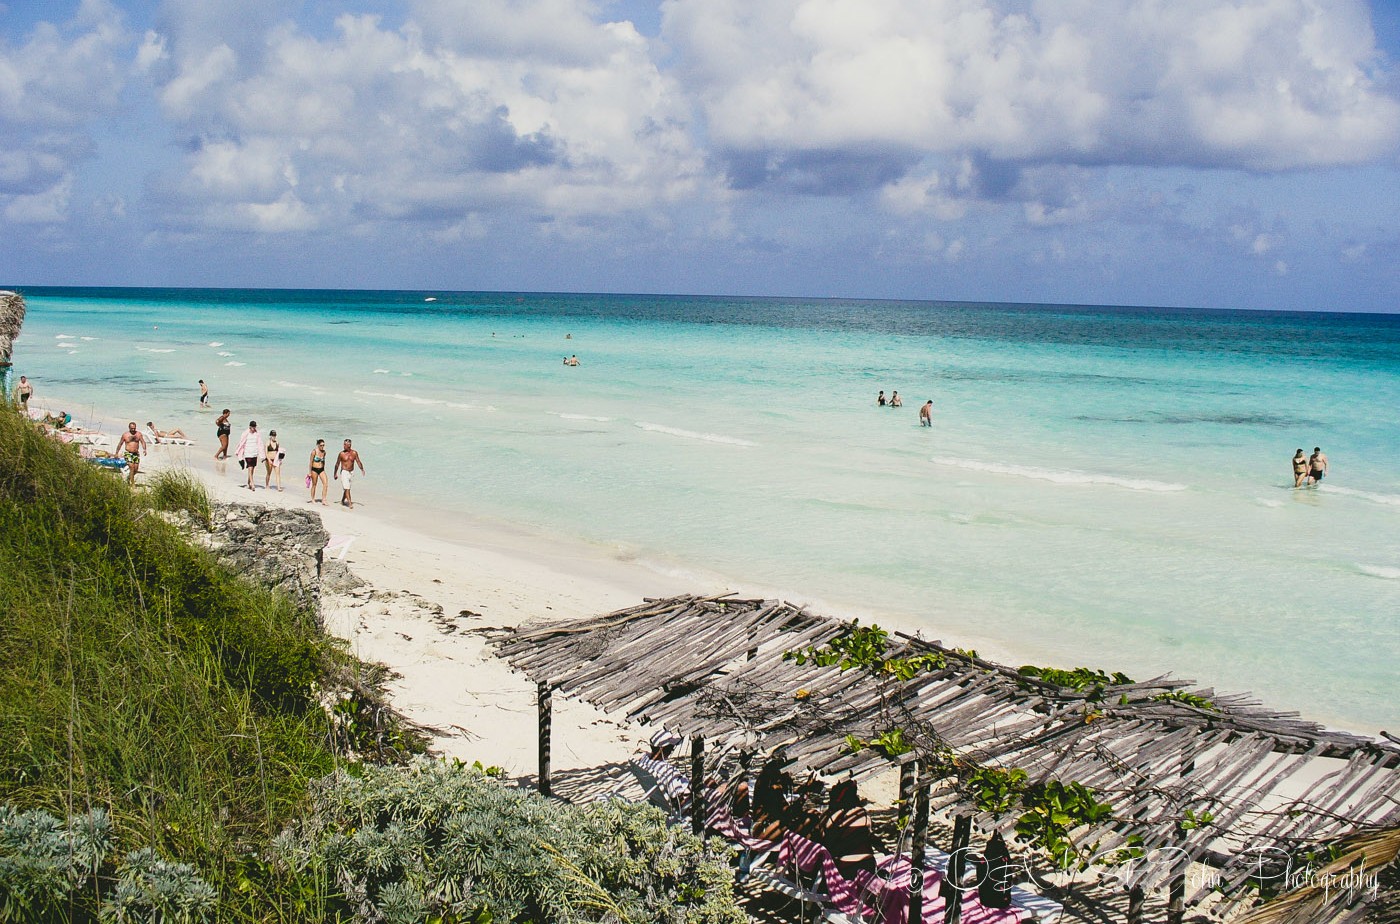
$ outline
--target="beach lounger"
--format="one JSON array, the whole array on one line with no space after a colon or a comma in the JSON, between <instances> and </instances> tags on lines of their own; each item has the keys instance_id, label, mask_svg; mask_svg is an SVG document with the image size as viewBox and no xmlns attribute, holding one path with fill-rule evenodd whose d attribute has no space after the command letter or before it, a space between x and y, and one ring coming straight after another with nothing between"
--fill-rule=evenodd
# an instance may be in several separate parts
<instances>
[{"instance_id":1,"label":"beach lounger","mask_svg":"<svg viewBox=\"0 0 1400 924\"><path fill-rule=\"evenodd\" d=\"M145 434L156 444L190 446L195 444L192 439L179 437L159 436L148 427Z\"/></svg>"}]
</instances>

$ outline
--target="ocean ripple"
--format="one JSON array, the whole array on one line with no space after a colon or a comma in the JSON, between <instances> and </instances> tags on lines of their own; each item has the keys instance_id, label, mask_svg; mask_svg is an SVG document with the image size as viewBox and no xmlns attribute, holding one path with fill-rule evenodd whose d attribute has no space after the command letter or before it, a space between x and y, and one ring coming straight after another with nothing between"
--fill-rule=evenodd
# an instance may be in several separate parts
<instances>
[{"instance_id":1,"label":"ocean ripple","mask_svg":"<svg viewBox=\"0 0 1400 924\"><path fill-rule=\"evenodd\" d=\"M1109 474L1067 470L1058 470L1010 464L941 457L932 459L935 463L963 469L1042 480L1065 485L1084 485L1103 484L1132 490L1156 492L1173 492L1187 490L1187 485L1143 479L1128 478Z\"/></svg>"},{"instance_id":2,"label":"ocean ripple","mask_svg":"<svg viewBox=\"0 0 1400 924\"><path fill-rule=\"evenodd\" d=\"M1336 494L1363 499L1375 503L1388 506L1400 506L1400 495L1386 494L1381 494L1327 484L1318 485L1318 489L1330 494Z\"/></svg>"},{"instance_id":3,"label":"ocean ripple","mask_svg":"<svg viewBox=\"0 0 1400 924\"><path fill-rule=\"evenodd\" d=\"M639 421L635 425L641 429L651 432L656 432L691 439L728 445L745 446L756 446L753 442L739 438L720 434L695 432L682 429Z\"/></svg>"}]
</instances>

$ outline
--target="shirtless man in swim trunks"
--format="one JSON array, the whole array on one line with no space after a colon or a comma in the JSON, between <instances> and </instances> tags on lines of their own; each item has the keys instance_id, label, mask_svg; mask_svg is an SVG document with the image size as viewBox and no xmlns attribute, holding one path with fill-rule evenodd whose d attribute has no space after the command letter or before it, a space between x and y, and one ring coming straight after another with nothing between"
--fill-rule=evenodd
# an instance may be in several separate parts
<instances>
[{"instance_id":1,"label":"shirtless man in swim trunks","mask_svg":"<svg viewBox=\"0 0 1400 924\"><path fill-rule=\"evenodd\" d=\"M128 484L134 486L135 478L139 470L141 455L146 450L146 439L138 430L136 422L129 422L128 430L119 435L117 442L117 448L127 463Z\"/></svg>"},{"instance_id":2,"label":"shirtless man in swim trunks","mask_svg":"<svg viewBox=\"0 0 1400 924\"><path fill-rule=\"evenodd\" d=\"M930 398L920 409L919 414L920 426L932 427L931 417L932 405L932 400Z\"/></svg>"},{"instance_id":3,"label":"shirtless man in swim trunks","mask_svg":"<svg viewBox=\"0 0 1400 924\"><path fill-rule=\"evenodd\" d=\"M1329 470L1328 459L1319 447L1315 447L1313 453L1309 459L1309 473L1310 483L1315 485L1321 482Z\"/></svg>"},{"instance_id":4,"label":"shirtless man in swim trunks","mask_svg":"<svg viewBox=\"0 0 1400 924\"><path fill-rule=\"evenodd\" d=\"M353 470L357 464L361 473L365 475L365 468L358 452L351 448L353 442L349 439L344 439L343 450L338 454L334 469L334 477L339 478L343 490L341 504L353 510L353 504L351 493Z\"/></svg>"}]
</instances>

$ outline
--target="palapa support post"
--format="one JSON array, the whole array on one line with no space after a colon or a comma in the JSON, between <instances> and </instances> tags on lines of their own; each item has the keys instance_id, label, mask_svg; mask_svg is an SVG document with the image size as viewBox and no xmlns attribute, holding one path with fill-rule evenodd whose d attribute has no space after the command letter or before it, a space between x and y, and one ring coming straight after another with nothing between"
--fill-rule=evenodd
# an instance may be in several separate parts
<instances>
[{"instance_id":1,"label":"palapa support post","mask_svg":"<svg viewBox=\"0 0 1400 924\"><path fill-rule=\"evenodd\" d=\"M915 794L915 788L918 776L918 760L909 760L900 766L900 777L898 791L898 799L901 814L912 813L911 807Z\"/></svg>"},{"instance_id":2,"label":"palapa support post","mask_svg":"<svg viewBox=\"0 0 1400 924\"><path fill-rule=\"evenodd\" d=\"M552 709L552 690L548 683L537 683L538 723L538 789L543 796L550 796L552 788L551 783Z\"/></svg>"},{"instance_id":3,"label":"palapa support post","mask_svg":"<svg viewBox=\"0 0 1400 924\"><path fill-rule=\"evenodd\" d=\"M917 777L917 765L915 765L913 825L907 923L912 924L922 924L923 884L925 876L926 850L929 824L929 786L923 784Z\"/></svg>"},{"instance_id":4,"label":"palapa support post","mask_svg":"<svg viewBox=\"0 0 1400 924\"><path fill-rule=\"evenodd\" d=\"M707 809L707 796L704 767L704 736L696 734L691 734L691 766L690 770L691 786L691 806L692 832L698 836L704 836Z\"/></svg>"},{"instance_id":5,"label":"palapa support post","mask_svg":"<svg viewBox=\"0 0 1400 924\"><path fill-rule=\"evenodd\" d=\"M1184 905L1186 878L1184 873L1175 876L1170 880L1169 888L1166 921L1170 924L1181 924L1184 920Z\"/></svg>"},{"instance_id":6,"label":"palapa support post","mask_svg":"<svg viewBox=\"0 0 1400 924\"><path fill-rule=\"evenodd\" d=\"M1145 890L1141 884L1137 884L1128 888L1127 924L1143 924L1145 907Z\"/></svg>"},{"instance_id":7,"label":"palapa support post","mask_svg":"<svg viewBox=\"0 0 1400 924\"><path fill-rule=\"evenodd\" d=\"M970 842L972 821L970 815L959 815L955 818L953 838L947 870L945 872L946 898L945 924L960 924L964 885L962 873L965 855Z\"/></svg>"}]
</instances>

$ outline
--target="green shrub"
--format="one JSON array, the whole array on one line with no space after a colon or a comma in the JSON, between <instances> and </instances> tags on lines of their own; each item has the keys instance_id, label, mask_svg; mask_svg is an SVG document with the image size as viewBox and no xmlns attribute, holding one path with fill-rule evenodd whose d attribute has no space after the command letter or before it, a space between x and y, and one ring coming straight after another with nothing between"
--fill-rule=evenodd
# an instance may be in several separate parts
<instances>
[{"instance_id":1,"label":"green shrub","mask_svg":"<svg viewBox=\"0 0 1400 924\"><path fill-rule=\"evenodd\" d=\"M430 914L445 922L555 922L610 921L628 924L740 924L745 919L735 903L727 851L719 842L704 842L683 830L666 826L664 814L655 808L614 801L578 806L559 803L508 786L460 763L424 762L405 768L364 768L360 775L337 773L314 785L311 812L275 840L275 853L293 873L327 876L334 884L336 907L364 922L420 920Z\"/></svg>"}]
</instances>

